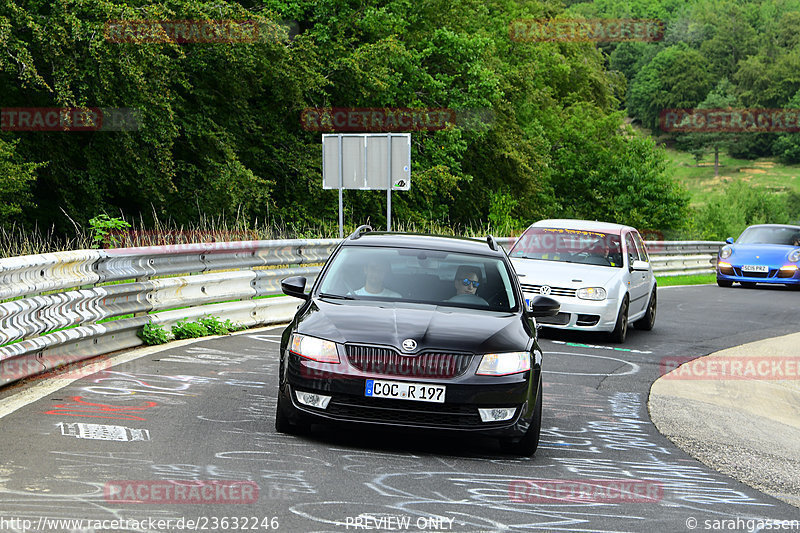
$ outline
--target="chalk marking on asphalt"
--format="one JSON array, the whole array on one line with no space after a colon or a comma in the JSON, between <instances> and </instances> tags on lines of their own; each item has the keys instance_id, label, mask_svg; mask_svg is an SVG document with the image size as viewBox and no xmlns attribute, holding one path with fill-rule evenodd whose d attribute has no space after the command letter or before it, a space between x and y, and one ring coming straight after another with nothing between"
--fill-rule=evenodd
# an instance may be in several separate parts
<instances>
[{"instance_id":1,"label":"chalk marking on asphalt","mask_svg":"<svg viewBox=\"0 0 800 533\"><path fill-rule=\"evenodd\" d=\"M565 345L570 347L574 347L587 348L608 350L626 352L631 353L650 354L654 353L652 351L632 349L623 348L600 345L595 345L562 341L554 340L550 340L551 343Z\"/></svg>"},{"instance_id":2,"label":"chalk marking on asphalt","mask_svg":"<svg viewBox=\"0 0 800 533\"><path fill-rule=\"evenodd\" d=\"M622 373L589 373L567 372L563 372L547 370L543 370L544 373L569 375L574 376L621 376L634 374L639 372L640 368L637 364L625 360L612 357L597 355L586 354L571 352L546 352L550 355L554 354L571 355L594 358L606 359L615 361L626 364L632 367L629 371Z\"/></svg>"},{"instance_id":3,"label":"chalk marking on asphalt","mask_svg":"<svg viewBox=\"0 0 800 533\"><path fill-rule=\"evenodd\" d=\"M197 342L222 338L227 336L211 336L205 337L175 341L159 346L140 348L119 354L81 368L80 376L67 378L55 376L50 378L46 378L28 388L1 400L0 411L0 419L24 407L66 387L78 380L114 366L119 365L150 355L164 351L189 345ZM234 333L228 336L236 336L281 327L281 324Z\"/></svg>"}]
</instances>

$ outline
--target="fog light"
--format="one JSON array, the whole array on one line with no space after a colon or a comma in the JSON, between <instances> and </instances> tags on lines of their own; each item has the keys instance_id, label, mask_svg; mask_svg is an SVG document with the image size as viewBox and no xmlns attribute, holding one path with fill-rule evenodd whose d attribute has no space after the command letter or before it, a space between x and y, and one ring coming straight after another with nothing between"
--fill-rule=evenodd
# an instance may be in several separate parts
<instances>
[{"instance_id":1,"label":"fog light","mask_svg":"<svg viewBox=\"0 0 800 533\"><path fill-rule=\"evenodd\" d=\"M778 278L786 278L794 276L798 269L797 265L785 265L780 268L778 274Z\"/></svg>"},{"instance_id":2,"label":"fog light","mask_svg":"<svg viewBox=\"0 0 800 533\"><path fill-rule=\"evenodd\" d=\"M508 420L514 416L516 408L487 408L489 409L478 408L482 422L492 422Z\"/></svg>"},{"instance_id":3,"label":"fog light","mask_svg":"<svg viewBox=\"0 0 800 533\"><path fill-rule=\"evenodd\" d=\"M305 392L295 391L298 402L304 405L317 408L326 409L331 398L331 396L326 396Z\"/></svg>"},{"instance_id":4,"label":"fog light","mask_svg":"<svg viewBox=\"0 0 800 533\"><path fill-rule=\"evenodd\" d=\"M720 261L719 263L718 261L718 267L720 271L720 273L727 275L733 275L733 268L731 264L729 263Z\"/></svg>"}]
</instances>

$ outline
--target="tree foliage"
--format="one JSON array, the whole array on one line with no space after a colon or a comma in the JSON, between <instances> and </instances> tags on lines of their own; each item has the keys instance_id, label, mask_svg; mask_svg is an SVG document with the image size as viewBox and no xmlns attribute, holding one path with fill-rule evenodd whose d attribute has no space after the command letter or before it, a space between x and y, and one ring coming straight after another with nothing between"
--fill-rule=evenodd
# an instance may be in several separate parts
<instances>
[{"instance_id":1,"label":"tree foliage","mask_svg":"<svg viewBox=\"0 0 800 533\"><path fill-rule=\"evenodd\" d=\"M83 225L101 212L168 219L185 224L204 216L313 223L336 219L336 191L322 190L320 133L303 129L299 118L306 107L446 108L479 112L485 121L412 135L412 189L392 196L394 216L412 222L448 220L457 225L487 221L525 224L538 217L570 214L655 227L680 225L685 213L685 196L669 184L663 157L655 145L623 128L618 109L625 98L627 75L650 68L632 98L652 122L654 108L645 105L643 88L654 86L663 94L657 105L680 105L701 102L707 82L696 50L676 45L643 62L634 59L638 47L617 55L616 68L609 69L603 49L586 42L520 42L509 38L510 20L557 17L565 11L556 0L421 0L302 0L253 2L186 0L121 3L110 0L59 0L52 2L0 0L0 86L6 107L90 107L139 109L138 129L131 131L66 132L7 132L0 145L0 198L8 198L0 217L21 216L28 222L68 230L72 224L64 213ZM250 43L110 42L103 32L108 20L252 20L271 30ZM370 191L345 191L348 220L384 224L384 194ZM607 1L598 8L639 16L666 17L679 10L679 2L663 2L654 11L647 2ZM30 191L31 209L23 209L26 191Z\"/></svg>"}]
</instances>

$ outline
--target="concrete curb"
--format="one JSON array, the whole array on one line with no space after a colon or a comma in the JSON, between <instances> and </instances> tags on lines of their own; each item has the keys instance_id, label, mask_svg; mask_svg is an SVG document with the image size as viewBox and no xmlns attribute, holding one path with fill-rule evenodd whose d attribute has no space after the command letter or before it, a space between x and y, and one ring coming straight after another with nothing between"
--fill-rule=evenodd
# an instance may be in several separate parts
<instances>
[{"instance_id":1,"label":"concrete curb","mask_svg":"<svg viewBox=\"0 0 800 533\"><path fill-rule=\"evenodd\" d=\"M689 454L718 471L790 504L800 507L800 390L797 367L800 362L800 333L746 344L717 352L682 365L655 381L651 387L648 407L652 421L660 432ZM729 372L717 372L713 379L698 379L701 370L708 370L712 364L719 368L743 356L760 361L767 359L783 368L794 368L794 378L760 374L759 379L736 378Z\"/></svg>"}]
</instances>

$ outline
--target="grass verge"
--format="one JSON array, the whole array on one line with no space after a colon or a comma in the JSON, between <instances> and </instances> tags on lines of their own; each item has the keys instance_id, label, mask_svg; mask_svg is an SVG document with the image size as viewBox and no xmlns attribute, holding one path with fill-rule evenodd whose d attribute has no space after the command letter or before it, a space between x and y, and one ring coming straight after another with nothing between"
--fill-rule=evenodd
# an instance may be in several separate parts
<instances>
[{"instance_id":1,"label":"grass verge","mask_svg":"<svg viewBox=\"0 0 800 533\"><path fill-rule=\"evenodd\" d=\"M680 285L688 285L711 284L716 283L716 273L710 273L708 274L682 275L680 276L656 276L658 286L662 287Z\"/></svg>"}]
</instances>

